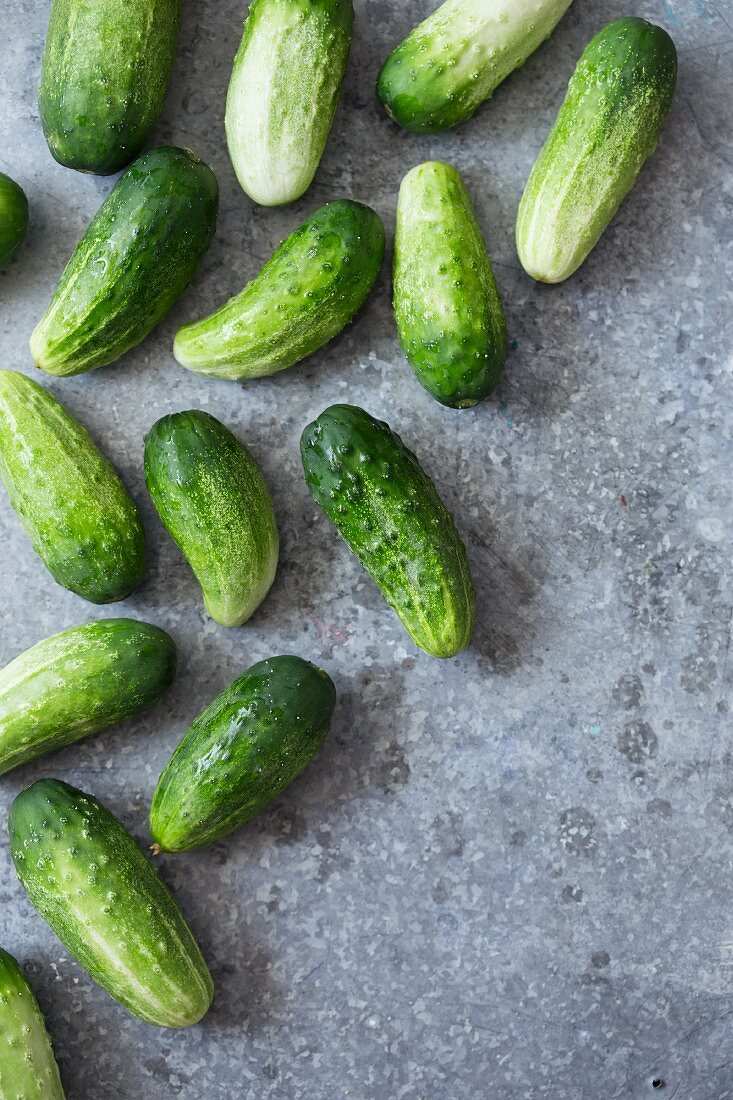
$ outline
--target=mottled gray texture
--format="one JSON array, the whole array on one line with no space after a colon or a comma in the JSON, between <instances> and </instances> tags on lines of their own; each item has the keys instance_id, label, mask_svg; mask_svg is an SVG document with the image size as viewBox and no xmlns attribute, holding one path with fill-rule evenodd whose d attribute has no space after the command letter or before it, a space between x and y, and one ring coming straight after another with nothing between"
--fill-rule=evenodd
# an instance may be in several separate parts
<instances>
[{"instance_id":1,"label":"mottled gray texture","mask_svg":"<svg viewBox=\"0 0 733 1100\"><path fill-rule=\"evenodd\" d=\"M397 132L374 102L374 81L380 61L433 0L361 0L345 95L322 167L309 195L289 209L256 210L237 188L223 140L224 94L243 14L241 1L188 2L173 85L155 140L189 145L214 166L222 187L221 225L199 278L155 335L116 366L48 386L93 429L141 502L150 537L150 572L142 590L111 613L146 616L172 631L181 649L181 676L166 700L147 716L1 779L2 813L22 785L49 773L94 791L147 843L146 812L156 777L190 719L247 664L291 650L325 665L341 696L332 735L314 764L268 812L214 849L159 861L211 961L218 994L205 1023L187 1033L156 1032L116 1007L69 958L21 893L1 835L0 942L26 966L48 1018L70 1100L116 1098L394 1100L724 1098L733 1096L733 755L730 690L733 381L731 377L731 5L724 0L640 0L636 5L577 0L551 41L459 131L426 139ZM374 204L392 230L397 187L406 169L428 157L451 159L465 173L505 300L513 349L496 399L468 413L443 410L418 386L400 355L390 314L388 266L367 308L342 337L301 367L245 386L199 379L171 360L172 333L236 291L304 215L329 197L348 196ZM421 655L309 498L301 474L296 442L306 421L334 400L352 400L389 419L426 463L466 537L478 587L478 626L471 650L446 664ZM577 276L559 288L537 287L519 270L512 225L522 187L583 45L607 18L633 12L661 21L681 50L679 88L659 148L610 230ZM205 407L251 443L275 495L283 557L273 591L249 625L229 632L206 619L191 573L151 512L141 478L142 438L157 416L184 407ZM48 2L5 0L0 70L0 166L24 184L32 207L29 240L0 278L2 365L32 372L26 344L69 251L112 183L67 171L51 161L40 130L35 96ZM52 631L104 614L52 584L3 497L2 662Z\"/></svg>"}]
</instances>

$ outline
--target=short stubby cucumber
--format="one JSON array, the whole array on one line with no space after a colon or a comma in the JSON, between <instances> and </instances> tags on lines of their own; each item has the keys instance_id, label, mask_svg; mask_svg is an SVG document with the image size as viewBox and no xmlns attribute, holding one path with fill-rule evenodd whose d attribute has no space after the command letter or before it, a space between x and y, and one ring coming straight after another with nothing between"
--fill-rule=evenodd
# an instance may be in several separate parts
<instances>
[{"instance_id":1,"label":"short stubby cucumber","mask_svg":"<svg viewBox=\"0 0 733 1100\"><path fill-rule=\"evenodd\" d=\"M367 206L345 199L324 204L284 241L254 279L242 291L211 316L178 330L173 353L180 364L195 372L233 380L266 376L296 364L336 336L352 319L372 289L383 260L385 245L384 227L378 215Z\"/></svg>"},{"instance_id":2,"label":"short stubby cucumber","mask_svg":"<svg viewBox=\"0 0 733 1100\"><path fill-rule=\"evenodd\" d=\"M39 100L42 127L52 155L59 163L77 170L101 174L115 173L129 163L145 145L161 112L174 59L179 28L181 0L54 0L45 44Z\"/></svg>"},{"instance_id":3,"label":"short stubby cucumber","mask_svg":"<svg viewBox=\"0 0 733 1100\"><path fill-rule=\"evenodd\" d=\"M242 189L256 202L266 206L282 205L301 197L310 186L324 150L336 110L350 50L354 16L352 0L252 0L245 25L243 37L233 65L226 104L225 125L230 156Z\"/></svg>"},{"instance_id":4,"label":"short stubby cucumber","mask_svg":"<svg viewBox=\"0 0 733 1100\"><path fill-rule=\"evenodd\" d=\"M43 640L21 654L0 671L0 774L39 756L104 729L119 721L135 716L150 707L172 683L176 666L176 647L167 632L149 624L124 617L93 622L68 629Z\"/></svg>"},{"instance_id":5,"label":"short stubby cucumber","mask_svg":"<svg viewBox=\"0 0 733 1100\"><path fill-rule=\"evenodd\" d=\"M75 375L109 364L142 341L169 310L193 278L214 234L218 207L218 184L212 171L190 151L163 146L143 155L126 170L88 227L63 272L48 308L31 336L30 349L37 366L54 375Z\"/></svg>"},{"instance_id":6,"label":"short stubby cucumber","mask_svg":"<svg viewBox=\"0 0 733 1100\"><path fill-rule=\"evenodd\" d=\"M394 255L393 304L401 346L419 381L438 402L453 408L471 407L488 396L497 385L503 368L506 351L506 328L503 306L486 249L466 188L458 171L449 164L428 161L411 170L403 180L398 199Z\"/></svg>"},{"instance_id":7,"label":"short stubby cucumber","mask_svg":"<svg viewBox=\"0 0 733 1100\"><path fill-rule=\"evenodd\" d=\"M191 566L201 586L206 610L220 625L231 627L240 625L250 617L269 591L277 570L279 541L273 504L263 476L251 453L219 420L204 412L195 410L168 415L155 424L145 440L145 481L158 514Z\"/></svg>"},{"instance_id":8,"label":"short stubby cucumber","mask_svg":"<svg viewBox=\"0 0 733 1100\"><path fill-rule=\"evenodd\" d=\"M150 812L151 833L158 849L174 851L191 850L211 843L248 821L282 792L308 764L328 733L336 698L333 683L324 671L296 656L278 656L255 664L214 700L190 726L158 781Z\"/></svg>"},{"instance_id":9,"label":"short stubby cucumber","mask_svg":"<svg viewBox=\"0 0 733 1100\"><path fill-rule=\"evenodd\" d=\"M559 283L573 274L589 255L635 182L646 159L655 150L663 120L671 104L677 73L676 48L665 30L638 18L621 18L606 25L589 43L578 62L556 121L531 172L520 203L515 235L520 261L529 275L542 282Z\"/></svg>"},{"instance_id":10,"label":"short stubby cucumber","mask_svg":"<svg viewBox=\"0 0 733 1100\"><path fill-rule=\"evenodd\" d=\"M214 987L199 948L172 895L121 823L94 797L55 779L40 780L17 795L9 814L10 851L19 878L33 904L72 955L107 992L134 1015L153 1025L181 1029L197 1023L209 1009Z\"/></svg>"},{"instance_id":11,"label":"short stubby cucumber","mask_svg":"<svg viewBox=\"0 0 733 1100\"><path fill-rule=\"evenodd\" d=\"M473 628L475 596L465 548L452 518L417 459L390 427L360 408L348 405L333 405L304 429L300 445L306 481L312 494L391 605L414 642L433 657L453 657L469 643Z\"/></svg>"},{"instance_id":12,"label":"short stubby cucumber","mask_svg":"<svg viewBox=\"0 0 733 1100\"><path fill-rule=\"evenodd\" d=\"M5 951L0 950L0 1100L66 1100L58 1069L43 1017L33 992L16 960Z\"/></svg>"},{"instance_id":13,"label":"short stubby cucumber","mask_svg":"<svg viewBox=\"0 0 733 1100\"><path fill-rule=\"evenodd\" d=\"M20 373L0 369L0 476L35 550L58 584L92 602L101 604L126 598L141 583L145 569L144 534L138 511L110 462L102 455L84 427L74 419L50 393Z\"/></svg>"},{"instance_id":14,"label":"short stubby cucumber","mask_svg":"<svg viewBox=\"0 0 733 1100\"><path fill-rule=\"evenodd\" d=\"M471 116L476 110L514 70L521 66L552 32L569 7L572 0L447 0L414 29L388 57L378 76L377 93L389 115L405 129L418 133L433 133L457 125Z\"/></svg>"},{"instance_id":15,"label":"short stubby cucumber","mask_svg":"<svg viewBox=\"0 0 733 1100\"><path fill-rule=\"evenodd\" d=\"M29 217L29 212L27 198L22 188L12 179L0 172L0 268L9 261L19 248L26 234Z\"/></svg>"}]
</instances>

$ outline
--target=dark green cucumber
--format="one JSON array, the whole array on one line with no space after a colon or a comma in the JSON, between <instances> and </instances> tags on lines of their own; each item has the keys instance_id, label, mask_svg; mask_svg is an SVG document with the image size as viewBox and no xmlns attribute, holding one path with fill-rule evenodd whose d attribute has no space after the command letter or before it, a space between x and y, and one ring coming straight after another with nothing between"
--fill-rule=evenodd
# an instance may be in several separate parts
<instances>
[{"instance_id":1,"label":"dark green cucumber","mask_svg":"<svg viewBox=\"0 0 733 1100\"><path fill-rule=\"evenodd\" d=\"M370 292L381 267L385 246L384 228L378 215L367 206L346 199L324 204L282 243L268 262L242 292L209 317L184 327L175 335L174 354L179 363L196 372L233 380L267 376L297 363L336 336L353 317Z\"/></svg>"},{"instance_id":2,"label":"dark green cucumber","mask_svg":"<svg viewBox=\"0 0 733 1100\"><path fill-rule=\"evenodd\" d=\"M65 946L98 984L133 1014L148 1023L171 1028L189 1027L199 1021L210 1005L214 987L202 955L172 895L120 822L97 799L55 779L39 780L18 795L11 808L9 818L10 849L17 873L33 904Z\"/></svg>"},{"instance_id":3,"label":"dark green cucumber","mask_svg":"<svg viewBox=\"0 0 733 1100\"><path fill-rule=\"evenodd\" d=\"M52 154L60 164L82 171L103 174L115 173L129 163L145 145L161 112L174 59L179 28L181 0L54 0L45 44L39 100L42 128Z\"/></svg>"},{"instance_id":4,"label":"dark green cucumber","mask_svg":"<svg viewBox=\"0 0 733 1100\"><path fill-rule=\"evenodd\" d=\"M432 656L445 658L453 656L469 644L474 620L474 591L465 549L451 517L417 459L390 427L354 405L332 405L304 429L300 445L306 481L313 496L379 587L415 643Z\"/></svg>"},{"instance_id":5,"label":"dark green cucumber","mask_svg":"<svg viewBox=\"0 0 733 1100\"><path fill-rule=\"evenodd\" d=\"M176 666L176 648L169 634L152 625L123 617L89 623L69 629L45 639L21 654L0 671L0 774L43 754L78 740L140 713L150 707L172 683Z\"/></svg>"},{"instance_id":6,"label":"dark green cucumber","mask_svg":"<svg viewBox=\"0 0 733 1100\"><path fill-rule=\"evenodd\" d=\"M90 224L64 270L50 304L31 337L30 346L36 365L54 375L75 375L109 364L139 343L165 315L191 281L214 234L218 207L218 185L213 172L190 151L164 146L145 154L126 170Z\"/></svg>"},{"instance_id":7,"label":"dark green cucumber","mask_svg":"<svg viewBox=\"0 0 733 1100\"><path fill-rule=\"evenodd\" d=\"M93 603L105 603L123 599L141 583L145 569L144 533L136 507L111 464L102 455L83 426L73 419L58 401L36 383L14 371L0 370L0 476L35 550L58 583Z\"/></svg>"},{"instance_id":8,"label":"dark green cucumber","mask_svg":"<svg viewBox=\"0 0 733 1100\"><path fill-rule=\"evenodd\" d=\"M0 1100L65 1100L58 1069L43 1017L33 992L16 960L4 951L0 949Z\"/></svg>"},{"instance_id":9,"label":"dark green cucumber","mask_svg":"<svg viewBox=\"0 0 733 1100\"><path fill-rule=\"evenodd\" d=\"M24 238L27 230L29 215L27 199L23 190L17 183L5 174L0 173L0 268L9 261L18 249Z\"/></svg>"},{"instance_id":10,"label":"dark green cucumber","mask_svg":"<svg viewBox=\"0 0 733 1100\"><path fill-rule=\"evenodd\" d=\"M333 683L324 671L296 656L279 656L257 663L213 701L191 725L159 779L150 811L151 833L159 849L178 851L199 848L223 837L253 817L287 787L312 759L328 732L336 698Z\"/></svg>"},{"instance_id":11,"label":"dark green cucumber","mask_svg":"<svg viewBox=\"0 0 733 1100\"><path fill-rule=\"evenodd\" d=\"M621 18L608 24L589 42L578 63L556 121L531 172L519 208L516 227L517 250L522 264L529 275L543 282L558 283L572 275L591 252L635 182L643 164L656 147L662 123L671 103L677 77L677 50L666 31L639 18Z\"/></svg>"},{"instance_id":12,"label":"dark green cucumber","mask_svg":"<svg viewBox=\"0 0 733 1100\"><path fill-rule=\"evenodd\" d=\"M403 127L417 133L433 133L464 122L485 101L511 72L520 67L551 33L570 5L571 0L444 0L387 58L378 76L377 94L390 116Z\"/></svg>"},{"instance_id":13,"label":"dark green cucumber","mask_svg":"<svg viewBox=\"0 0 733 1100\"><path fill-rule=\"evenodd\" d=\"M252 0L248 13L241 44L234 60L226 104L226 133L230 155L241 186L254 201L269 206L291 202L303 195L312 182L329 135L347 65L354 20L353 0Z\"/></svg>"},{"instance_id":14,"label":"dark green cucumber","mask_svg":"<svg viewBox=\"0 0 733 1100\"><path fill-rule=\"evenodd\" d=\"M450 164L428 161L411 170L403 180L398 201L394 257L394 309L401 345L419 381L440 403L457 409L476 405L493 391L502 373L506 351L506 327L502 303L486 248L461 176Z\"/></svg>"},{"instance_id":15,"label":"dark green cucumber","mask_svg":"<svg viewBox=\"0 0 733 1100\"><path fill-rule=\"evenodd\" d=\"M231 627L244 623L264 599L274 580L278 559L278 534L272 501L260 469L248 449L219 421L203 411L188 411L165 416L154 425L145 441L145 473L147 486L160 518L190 564L202 588L206 610L219 624Z\"/></svg>"}]
</instances>

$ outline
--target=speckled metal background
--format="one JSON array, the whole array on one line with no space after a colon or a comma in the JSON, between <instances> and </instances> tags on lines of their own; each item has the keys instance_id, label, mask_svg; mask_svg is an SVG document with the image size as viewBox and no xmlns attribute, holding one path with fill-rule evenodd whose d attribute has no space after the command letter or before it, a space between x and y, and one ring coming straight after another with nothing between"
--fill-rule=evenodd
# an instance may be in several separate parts
<instances>
[{"instance_id":1,"label":"speckled metal background","mask_svg":"<svg viewBox=\"0 0 733 1100\"><path fill-rule=\"evenodd\" d=\"M214 167L223 190L219 230L197 280L155 334L115 366L47 386L93 430L139 500L149 533L150 569L142 590L110 613L138 615L168 628L180 647L180 676L169 696L148 715L0 779L1 814L22 786L43 775L58 776L99 795L145 845L149 799L159 772L192 717L248 664L277 652L296 652L326 666L340 696L332 736L310 769L261 817L212 849L158 863L202 943L217 985L215 1004L202 1026L169 1034L135 1021L90 982L31 908L12 871L4 830L0 835L0 941L27 969L48 1019L69 1099L419 1100L642 1099L719 1100L733 1095L733 763L730 716L732 376L731 365L731 152L733 11L727 0L640 0L635 4L577 0L553 37L474 119L454 132L423 139L396 130L374 101L375 73L388 51L433 5L432 0L357 0L357 28L344 97L321 169L308 196L290 208L256 210L237 187L223 141L223 99L245 9L241 1L187 1L175 76L155 141L189 145ZM417 384L399 352L390 310L389 261L366 309L341 337L298 368L248 385L206 381L174 364L172 333L237 291L304 215L329 198L348 195L374 205L392 232L397 188L405 170L425 158L449 159L465 174L506 304L512 349L496 399L460 414L440 408ZM302 478L297 445L302 426L326 405L343 399L386 417L421 457L465 535L478 588L478 626L472 648L442 664L416 651L377 591L311 501ZM512 229L520 192L584 44L608 18L636 13L666 25L681 52L678 90L658 149L617 218L578 275L558 288L537 287L519 269ZM161 414L193 406L216 414L253 448L273 490L282 538L282 564L272 593L248 626L227 632L206 619L192 574L153 514L142 481L142 437ZM1 365L34 373L26 343L67 257L113 181L74 174L53 163L39 128L36 94L49 2L5 0L0 58L0 166L24 185L32 207L28 242L0 278ZM106 614L54 585L0 496L3 551L0 658L4 662L49 633Z\"/></svg>"}]
</instances>

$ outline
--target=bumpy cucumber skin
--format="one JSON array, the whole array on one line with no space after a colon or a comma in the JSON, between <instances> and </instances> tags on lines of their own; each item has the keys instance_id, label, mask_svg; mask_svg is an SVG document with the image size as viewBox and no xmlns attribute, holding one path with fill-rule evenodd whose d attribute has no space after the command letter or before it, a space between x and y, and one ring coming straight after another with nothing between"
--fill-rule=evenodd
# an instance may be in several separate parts
<instances>
[{"instance_id":1,"label":"bumpy cucumber skin","mask_svg":"<svg viewBox=\"0 0 733 1100\"><path fill-rule=\"evenodd\" d=\"M54 0L46 40L39 99L42 127L52 155L62 165L85 172L109 175L125 167L144 147L162 110L176 49L179 28L181 0Z\"/></svg>"},{"instance_id":2,"label":"bumpy cucumber skin","mask_svg":"<svg viewBox=\"0 0 733 1100\"><path fill-rule=\"evenodd\" d=\"M273 503L263 476L249 450L218 420L207 413L196 410L169 415L156 422L145 440L145 473L148 490L161 520L188 561L202 588L206 610L218 624L229 627L241 625L250 617L269 591L277 570L279 542Z\"/></svg>"},{"instance_id":3,"label":"bumpy cucumber skin","mask_svg":"<svg viewBox=\"0 0 733 1100\"><path fill-rule=\"evenodd\" d=\"M336 698L334 685L324 671L296 656L279 656L257 663L233 683L193 722L161 775L152 802L150 817L151 833L159 849L174 851L190 850L208 845L247 822L282 792L311 761L328 732Z\"/></svg>"},{"instance_id":4,"label":"bumpy cucumber skin","mask_svg":"<svg viewBox=\"0 0 733 1100\"><path fill-rule=\"evenodd\" d=\"M291 202L303 195L311 185L329 135L346 70L354 22L353 0L253 0L245 24L243 37L233 64L227 99L225 125L230 156L242 189L256 202L269 207Z\"/></svg>"},{"instance_id":5,"label":"bumpy cucumber skin","mask_svg":"<svg viewBox=\"0 0 733 1100\"><path fill-rule=\"evenodd\" d=\"M29 217L28 202L23 190L14 180L0 172L0 268L9 261L19 248L26 234Z\"/></svg>"},{"instance_id":6,"label":"bumpy cucumber skin","mask_svg":"<svg viewBox=\"0 0 733 1100\"><path fill-rule=\"evenodd\" d=\"M65 1100L58 1069L43 1017L33 992L16 960L0 948L0 1100Z\"/></svg>"},{"instance_id":7,"label":"bumpy cucumber skin","mask_svg":"<svg viewBox=\"0 0 733 1100\"><path fill-rule=\"evenodd\" d=\"M299 362L333 338L349 323L372 289L384 258L385 232L379 216L369 207L349 200L337 200L321 207L284 241L254 279L242 291L211 316L178 330L174 344L174 356L181 365L195 372L232 380L267 376Z\"/></svg>"},{"instance_id":8,"label":"bumpy cucumber skin","mask_svg":"<svg viewBox=\"0 0 733 1100\"><path fill-rule=\"evenodd\" d=\"M150 707L173 682L176 666L176 647L169 634L152 625L123 617L92 622L69 629L45 639L21 654L0 671L0 774L39 756L92 734L140 713Z\"/></svg>"},{"instance_id":9,"label":"bumpy cucumber skin","mask_svg":"<svg viewBox=\"0 0 733 1100\"><path fill-rule=\"evenodd\" d=\"M475 597L465 547L448 512L415 456L389 427L358 407L334 404L303 430L301 452L306 481L312 494L396 612L413 641L428 654L442 658L452 657L468 645L473 630Z\"/></svg>"},{"instance_id":10,"label":"bumpy cucumber skin","mask_svg":"<svg viewBox=\"0 0 733 1100\"><path fill-rule=\"evenodd\" d=\"M58 584L98 605L123 599L141 584L145 569L144 533L136 507L111 464L104 458L83 426L73 419L58 401L36 383L14 371L0 370L0 476L35 550Z\"/></svg>"},{"instance_id":11,"label":"bumpy cucumber skin","mask_svg":"<svg viewBox=\"0 0 733 1100\"><path fill-rule=\"evenodd\" d=\"M378 76L377 94L391 118L407 130L417 133L435 133L467 120L513 70L521 66L551 33L573 0L446 0L389 55Z\"/></svg>"},{"instance_id":12,"label":"bumpy cucumber skin","mask_svg":"<svg viewBox=\"0 0 733 1100\"><path fill-rule=\"evenodd\" d=\"M16 871L34 906L75 958L99 985L134 1015L151 1024L171 1028L189 1027L200 1020L212 1002L213 984L202 955L172 895L119 821L97 799L55 779L44 779L19 793L9 813L10 848Z\"/></svg>"},{"instance_id":13,"label":"bumpy cucumber skin","mask_svg":"<svg viewBox=\"0 0 733 1100\"><path fill-rule=\"evenodd\" d=\"M401 346L419 381L437 401L454 409L475 406L492 392L501 377L506 353L506 326L502 302L485 246L466 188L458 171L449 164L428 161L411 170L403 180L398 199L394 255L393 304Z\"/></svg>"},{"instance_id":14,"label":"bumpy cucumber skin","mask_svg":"<svg viewBox=\"0 0 733 1100\"><path fill-rule=\"evenodd\" d=\"M662 123L672 101L677 71L676 48L665 30L638 18L621 18L606 25L588 44L578 63L556 121L530 174L519 208L516 226L516 241L520 261L529 275L542 282L559 283L571 276L589 255L635 182L643 164L656 147Z\"/></svg>"},{"instance_id":15,"label":"bumpy cucumber skin","mask_svg":"<svg viewBox=\"0 0 733 1100\"><path fill-rule=\"evenodd\" d=\"M110 364L140 342L162 319L193 278L215 230L218 207L218 184L212 171L190 151L163 146L143 155L125 171L85 232L63 272L48 309L31 336L30 349L37 366L56 376L75 375Z\"/></svg>"}]
</instances>

